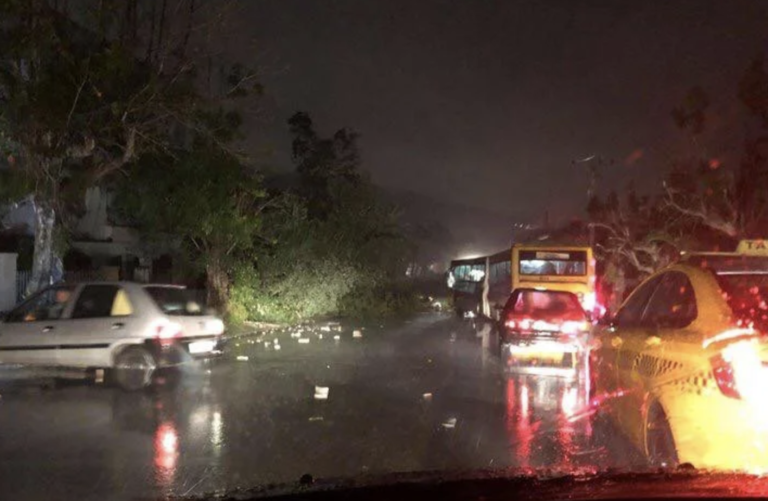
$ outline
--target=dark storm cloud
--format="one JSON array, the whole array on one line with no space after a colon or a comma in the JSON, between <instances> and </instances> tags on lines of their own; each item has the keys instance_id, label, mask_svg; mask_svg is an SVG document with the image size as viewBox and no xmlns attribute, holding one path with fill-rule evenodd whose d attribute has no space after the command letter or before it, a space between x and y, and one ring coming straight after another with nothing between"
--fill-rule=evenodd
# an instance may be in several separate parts
<instances>
[{"instance_id":1,"label":"dark storm cloud","mask_svg":"<svg viewBox=\"0 0 768 501\"><path fill-rule=\"evenodd\" d=\"M573 166L571 160L594 154L617 160L603 176L602 185L619 188L632 177L647 189L653 186L678 138L668 113L691 85L698 84L723 97L735 96L737 78L750 59L765 47L768 22L768 3L757 1L552 1L548 2L442 1L297 1L277 0L245 2L238 29L248 31L257 41L258 52L237 54L265 67L268 94L263 117L267 122L256 135L282 152L274 161L289 166L284 119L297 109L308 110L322 128L353 127L361 133L365 167L380 185L401 188L517 216L538 217L547 209L560 216L580 211L585 203L587 184L584 166Z\"/></svg>"}]
</instances>

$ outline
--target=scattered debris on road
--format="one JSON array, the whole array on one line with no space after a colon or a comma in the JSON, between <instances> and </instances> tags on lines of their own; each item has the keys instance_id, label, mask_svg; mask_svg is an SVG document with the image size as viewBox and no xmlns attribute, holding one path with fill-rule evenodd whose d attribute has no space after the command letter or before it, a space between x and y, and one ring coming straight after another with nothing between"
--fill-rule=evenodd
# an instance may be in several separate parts
<instances>
[{"instance_id":1,"label":"scattered debris on road","mask_svg":"<svg viewBox=\"0 0 768 501\"><path fill-rule=\"evenodd\" d=\"M431 401L432 399L432 393L428 392L423 394L423 399L426 401Z\"/></svg>"},{"instance_id":2,"label":"scattered debris on road","mask_svg":"<svg viewBox=\"0 0 768 501\"><path fill-rule=\"evenodd\" d=\"M362 332L359 330L354 330L353 333L353 338L362 338Z\"/></svg>"},{"instance_id":3,"label":"scattered debris on road","mask_svg":"<svg viewBox=\"0 0 768 501\"><path fill-rule=\"evenodd\" d=\"M248 361L249 359L249 357L248 356L240 355L235 358L239 361Z\"/></svg>"},{"instance_id":4,"label":"scattered debris on road","mask_svg":"<svg viewBox=\"0 0 768 501\"><path fill-rule=\"evenodd\" d=\"M298 341L299 344L309 344L310 340L309 338L299 338Z\"/></svg>"},{"instance_id":5,"label":"scattered debris on road","mask_svg":"<svg viewBox=\"0 0 768 501\"><path fill-rule=\"evenodd\" d=\"M315 386L315 390L314 397L317 400L327 400L328 398L329 393L329 389L330 388L326 387Z\"/></svg>"},{"instance_id":6,"label":"scattered debris on road","mask_svg":"<svg viewBox=\"0 0 768 501\"><path fill-rule=\"evenodd\" d=\"M455 428L457 421L458 420L454 417L447 419L446 421L442 423L442 426L447 429L451 429Z\"/></svg>"}]
</instances>

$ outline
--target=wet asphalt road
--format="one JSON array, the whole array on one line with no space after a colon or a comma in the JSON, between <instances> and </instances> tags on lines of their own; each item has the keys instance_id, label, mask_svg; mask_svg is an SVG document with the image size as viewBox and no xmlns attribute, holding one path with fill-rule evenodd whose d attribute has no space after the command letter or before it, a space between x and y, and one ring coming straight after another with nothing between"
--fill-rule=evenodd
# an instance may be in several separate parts
<instances>
[{"instance_id":1,"label":"wet asphalt road","mask_svg":"<svg viewBox=\"0 0 768 501\"><path fill-rule=\"evenodd\" d=\"M483 339L470 324L441 314L426 314L391 327L369 326L355 339L350 326L341 332L305 332L306 345L285 331L232 345L229 355L213 364L188 368L178 383L145 393L130 394L102 385L72 383L54 388L41 388L37 382L5 369L0 373L0 499L119 499L150 498L168 495L198 495L279 482L295 482L305 472L317 477L343 477L403 471L519 467L528 468L633 467L639 460L616 435L596 428L589 417L579 417L585 401L582 384L549 377L504 375L497 358L483 347ZM328 400L315 400L315 386L328 387ZM282 349L273 348L275 337Z\"/></svg>"}]
</instances>

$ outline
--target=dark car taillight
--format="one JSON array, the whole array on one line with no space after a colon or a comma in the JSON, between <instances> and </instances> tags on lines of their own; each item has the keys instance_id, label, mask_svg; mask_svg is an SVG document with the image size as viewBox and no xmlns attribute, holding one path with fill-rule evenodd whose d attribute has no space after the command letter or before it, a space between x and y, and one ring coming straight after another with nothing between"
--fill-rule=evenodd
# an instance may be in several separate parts
<instances>
[{"instance_id":1,"label":"dark car taillight","mask_svg":"<svg viewBox=\"0 0 768 501\"><path fill-rule=\"evenodd\" d=\"M161 345L169 345L179 338L183 335L181 327L179 324L171 322L162 324L156 326L156 332L155 336Z\"/></svg>"},{"instance_id":2,"label":"dark car taillight","mask_svg":"<svg viewBox=\"0 0 768 501\"><path fill-rule=\"evenodd\" d=\"M723 395L730 398L747 400L755 402L764 401L764 395L765 389L768 384L768 372L765 367L762 358L762 345L757 338L739 340L724 347L716 354L710 358L713 376L718 387Z\"/></svg>"},{"instance_id":3,"label":"dark car taillight","mask_svg":"<svg viewBox=\"0 0 768 501\"><path fill-rule=\"evenodd\" d=\"M713 371L713 375L719 389L724 396L740 400L741 396L738 390L733 367L732 364L724 360L721 354L718 354L710 359Z\"/></svg>"}]
</instances>

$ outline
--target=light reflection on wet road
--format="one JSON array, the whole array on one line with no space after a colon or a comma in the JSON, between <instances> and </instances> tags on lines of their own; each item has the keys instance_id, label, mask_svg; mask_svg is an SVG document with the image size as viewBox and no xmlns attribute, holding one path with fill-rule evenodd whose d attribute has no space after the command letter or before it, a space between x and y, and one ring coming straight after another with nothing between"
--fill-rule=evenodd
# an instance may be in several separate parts
<instances>
[{"instance_id":1,"label":"light reflection on wet road","mask_svg":"<svg viewBox=\"0 0 768 501\"><path fill-rule=\"evenodd\" d=\"M508 377L469 325L443 315L429 314L392 328L368 328L358 340L347 329L336 342L332 333L304 333L311 343L301 344L287 332L234 346L229 357L209 367L193 368L176 384L151 393L130 394L111 388L78 383L44 391L30 381L0 381L0 497L7 499L47 499L57 492L64 498L93 499L121 499L169 494L192 495L279 482L295 482L305 472L317 477L341 477L401 471L514 467L538 468L627 467L638 461L614 435L595 429L589 418L579 418L586 399L580 383L533 376ZM329 388L328 400L315 400L315 385ZM282 350L263 346L278 336ZM247 355L248 361L236 361L236 355Z\"/></svg>"}]
</instances>

